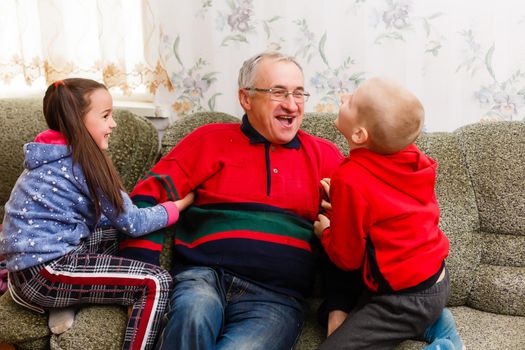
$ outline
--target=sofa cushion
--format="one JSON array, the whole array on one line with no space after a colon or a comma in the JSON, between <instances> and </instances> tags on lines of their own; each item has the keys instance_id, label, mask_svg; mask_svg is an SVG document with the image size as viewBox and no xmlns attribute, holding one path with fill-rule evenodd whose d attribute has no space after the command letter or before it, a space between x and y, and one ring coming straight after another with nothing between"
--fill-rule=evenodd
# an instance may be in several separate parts
<instances>
[{"instance_id":1,"label":"sofa cushion","mask_svg":"<svg viewBox=\"0 0 525 350\"><path fill-rule=\"evenodd\" d=\"M481 230L488 233L501 233L525 236L525 199L523 192L525 181L525 122L500 122L487 124L474 124L461 128L457 131L466 160L467 165L476 195L480 219Z\"/></svg>"},{"instance_id":2,"label":"sofa cushion","mask_svg":"<svg viewBox=\"0 0 525 350\"><path fill-rule=\"evenodd\" d=\"M23 169L23 145L29 141L33 140L38 133L46 129L46 125L42 111L42 100L34 99L0 99L0 119L2 122L0 125L0 133L2 136L0 139L0 168L2 172L2 179L0 182L0 222L3 221L4 211L4 206L9 198L13 186Z\"/></svg>"},{"instance_id":3,"label":"sofa cushion","mask_svg":"<svg viewBox=\"0 0 525 350\"><path fill-rule=\"evenodd\" d=\"M499 266L481 264L475 271L475 281L469 298L468 305L476 309L499 314L525 316L525 267Z\"/></svg>"},{"instance_id":4,"label":"sofa cushion","mask_svg":"<svg viewBox=\"0 0 525 350\"><path fill-rule=\"evenodd\" d=\"M440 227L450 241L450 251L446 261L447 266L451 279L451 296L447 305L452 306L465 305L474 282L474 277L471 270L479 264L481 252L478 242L477 232L479 228L479 220L474 193L457 137L454 133L436 133L428 134L424 133L418 138L417 143L421 150L436 161L438 165L435 191L440 209Z\"/></svg>"},{"instance_id":5,"label":"sofa cushion","mask_svg":"<svg viewBox=\"0 0 525 350\"><path fill-rule=\"evenodd\" d=\"M480 311L467 307L453 307L451 310L454 316L458 329L467 349L487 349L496 350L525 349L525 332L522 331L525 329L525 318L521 317L503 315Z\"/></svg>"},{"instance_id":6,"label":"sofa cushion","mask_svg":"<svg viewBox=\"0 0 525 350\"><path fill-rule=\"evenodd\" d=\"M457 132L475 193L480 220L479 246L482 247L481 264L473 273L475 279L468 305L486 311L511 315L525 316L525 197L523 193L525 181L525 122L500 122L488 124L475 124L460 128Z\"/></svg>"},{"instance_id":7,"label":"sofa cushion","mask_svg":"<svg viewBox=\"0 0 525 350\"><path fill-rule=\"evenodd\" d=\"M120 350L122 347L127 320L126 307L114 306L93 305L83 307L76 313L74 327L60 335L52 335L50 341L50 350L92 349Z\"/></svg>"},{"instance_id":8,"label":"sofa cushion","mask_svg":"<svg viewBox=\"0 0 525 350\"><path fill-rule=\"evenodd\" d=\"M36 349L43 349L47 348L48 340L50 333L47 323L47 314L40 314L25 308L15 303L11 297L9 291L0 297L0 328L2 332L0 341L16 344L19 348Z\"/></svg>"}]
</instances>

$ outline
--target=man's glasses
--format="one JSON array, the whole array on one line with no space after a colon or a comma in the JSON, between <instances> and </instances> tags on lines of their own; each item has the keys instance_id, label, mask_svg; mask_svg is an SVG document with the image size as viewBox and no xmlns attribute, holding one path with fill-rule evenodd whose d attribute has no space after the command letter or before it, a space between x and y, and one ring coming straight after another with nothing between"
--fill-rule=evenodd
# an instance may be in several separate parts
<instances>
[{"instance_id":1,"label":"man's glasses","mask_svg":"<svg viewBox=\"0 0 525 350\"><path fill-rule=\"evenodd\" d=\"M283 88L269 88L265 89L261 88L250 87L243 89L249 91L254 91L268 93L270 96L270 100L277 101L281 102L286 101L289 95L293 95L292 96L294 100L297 104L301 104L307 101L310 96L310 94L301 90L297 90L290 92Z\"/></svg>"}]
</instances>

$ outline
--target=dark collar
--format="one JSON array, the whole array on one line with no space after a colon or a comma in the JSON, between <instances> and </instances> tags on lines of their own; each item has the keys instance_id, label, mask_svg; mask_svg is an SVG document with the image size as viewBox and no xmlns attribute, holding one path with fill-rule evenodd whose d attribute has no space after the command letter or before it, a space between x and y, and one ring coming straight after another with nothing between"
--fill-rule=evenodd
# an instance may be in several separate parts
<instances>
[{"instance_id":1,"label":"dark collar","mask_svg":"<svg viewBox=\"0 0 525 350\"><path fill-rule=\"evenodd\" d=\"M241 130L249 139L251 144L260 144L258 143L267 144L271 143L263 137L258 131L253 128L249 122L246 113L242 119ZM285 144L279 145L287 148L300 149L300 143L296 133L293 139L289 142Z\"/></svg>"}]
</instances>

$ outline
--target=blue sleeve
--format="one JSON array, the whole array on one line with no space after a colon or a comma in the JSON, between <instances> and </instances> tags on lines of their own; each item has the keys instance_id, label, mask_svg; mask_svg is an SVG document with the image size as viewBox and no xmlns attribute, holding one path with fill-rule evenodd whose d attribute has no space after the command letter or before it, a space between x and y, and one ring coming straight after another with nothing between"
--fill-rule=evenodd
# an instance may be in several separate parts
<instances>
[{"instance_id":1,"label":"blue sleeve","mask_svg":"<svg viewBox=\"0 0 525 350\"><path fill-rule=\"evenodd\" d=\"M133 237L139 237L148 233L162 229L168 224L168 214L165 208L161 205L157 205L152 207L140 208L133 204L129 196L123 191L122 195L124 203L124 211L118 216L115 209L109 202L105 196L101 196L101 210L104 215L115 228L127 235Z\"/></svg>"}]
</instances>

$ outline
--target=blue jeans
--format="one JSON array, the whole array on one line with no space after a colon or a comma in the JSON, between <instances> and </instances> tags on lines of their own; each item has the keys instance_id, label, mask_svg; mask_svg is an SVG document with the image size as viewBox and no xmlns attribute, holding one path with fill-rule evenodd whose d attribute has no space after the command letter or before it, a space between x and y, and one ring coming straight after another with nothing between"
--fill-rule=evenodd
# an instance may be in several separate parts
<instances>
[{"instance_id":1,"label":"blue jeans","mask_svg":"<svg viewBox=\"0 0 525 350\"><path fill-rule=\"evenodd\" d=\"M223 271L205 267L188 267L176 273L173 278L175 286L170 298L165 327L157 344L157 349L173 350L177 349L200 350L220 349L225 350L251 350L292 349L301 331L304 315L304 305L295 298L274 292Z\"/></svg>"}]
</instances>

